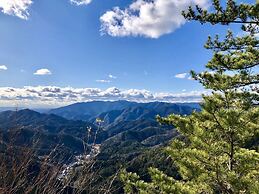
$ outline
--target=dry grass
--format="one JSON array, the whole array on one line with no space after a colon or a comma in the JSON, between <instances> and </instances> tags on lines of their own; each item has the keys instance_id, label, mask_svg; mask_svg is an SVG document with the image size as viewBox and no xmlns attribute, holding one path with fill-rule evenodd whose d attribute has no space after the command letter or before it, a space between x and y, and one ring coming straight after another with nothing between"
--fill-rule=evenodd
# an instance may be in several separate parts
<instances>
[{"instance_id":1,"label":"dry grass","mask_svg":"<svg viewBox=\"0 0 259 194\"><path fill-rule=\"evenodd\" d=\"M65 179L60 180L59 177L64 169L64 165L55 161L55 156L58 149L58 146L54 149L52 151L49 155L39 159L31 149L9 145L7 145L6 150L0 153L0 194L81 194L86 193L107 194L112 193L112 185L118 173L115 175L103 185L99 188L96 187L96 181L98 181L99 175L99 170L95 168L96 159L88 160L80 166L73 169Z\"/></svg>"}]
</instances>

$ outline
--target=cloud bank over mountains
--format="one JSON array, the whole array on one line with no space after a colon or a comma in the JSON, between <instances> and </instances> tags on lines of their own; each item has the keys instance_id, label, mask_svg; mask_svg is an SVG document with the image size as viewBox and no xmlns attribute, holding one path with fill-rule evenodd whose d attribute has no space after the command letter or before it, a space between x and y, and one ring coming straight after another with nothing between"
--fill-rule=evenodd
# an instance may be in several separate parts
<instances>
[{"instance_id":1,"label":"cloud bank over mountains","mask_svg":"<svg viewBox=\"0 0 259 194\"><path fill-rule=\"evenodd\" d=\"M23 107L25 106L34 107L56 107L65 105L77 102L81 102L97 100L124 100L140 102L165 101L163 102L197 102L201 101L201 94L208 94L208 92L203 91L197 91L178 93L153 93L147 90L130 89L126 90L122 90L118 88L114 87L109 88L104 90L97 88L77 88L67 87L45 86L39 86L35 87L29 86L20 88L6 87L0 87L0 106L14 106L18 104Z\"/></svg>"}]
</instances>

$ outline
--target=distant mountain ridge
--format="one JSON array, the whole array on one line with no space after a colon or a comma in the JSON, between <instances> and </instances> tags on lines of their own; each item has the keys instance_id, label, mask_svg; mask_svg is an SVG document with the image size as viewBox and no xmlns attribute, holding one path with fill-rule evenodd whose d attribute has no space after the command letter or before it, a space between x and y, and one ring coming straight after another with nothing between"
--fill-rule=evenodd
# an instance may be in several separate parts
<instances>
[{"instance_id":1,"label":"distant mountain ridge","mask_svg":"<svg viewBox=\"0 0 259 194\"><path fill-rule=\"evenodd\" d=\"M114 110L121 110L131 106L133 106L138 103L123 101L116 101L112 102L108 101L107 102L101 101L93 101L91 102L85 102L77 103L70 105L50 110L49 113L51 113L59 115L65 118L67 118L75 120L88 120L94 117L96 117L100 114L106 112Z\"/></svg>"},{"instance_id":2,"label":"distant mountain ridge","mask_svg":"<svg viewBox=\"0 0 259 194\"><path fill-rule=\"evenodd\" d=\"M0 107L0 112L9 111L16 111L26 109L25 107ZM45 113L49 111L51 109L45 108L30 108L30 109L40 113Z\"/></svg>"},{"instance_id":3,"label":"distant mountain ridge","mask_svg":"<svg viewBox=\"0 0 259 194\"><path fill-rule=\"evenodd\" d=\"M113 101L115 102L107 101L95 101L89 102L78 103L55 109L50 110L49 113L55 114L63 117L68 119L77 120L82 120L90 122L93 122L96 118L100 118L104 120L106 126L115 122L118 123L122 121L126 121L144 119L155 120L156 115L166 116L171 113L180 114L190 114L194 110L199 110L199 103L190 103L176 104L161 102L139 103L135 102L123 101Z\"/></svg>"},{"instance_id":4,"label":"distant mountain ridge","mask_svg":"<svg viewBox=\"0 0 259 194\"><path fill-rule=\"evenodd\" d=\"M42 131L44 131L50 133L59 133L63 132L70 133L75 133L74 128L76 128L77 132L83 127L89 126L94 127L94 125L90 123L79 121L68 120L64 118L57 115L51 114L45 114L41 113L28 109L22 109L24 110L14 111L5 111L0 113L0 124L1 129L11 129L11 128L16 126L29 127L36 127ZM72 134L75 135L77 134Z\"/></svg>"}]
</instances>

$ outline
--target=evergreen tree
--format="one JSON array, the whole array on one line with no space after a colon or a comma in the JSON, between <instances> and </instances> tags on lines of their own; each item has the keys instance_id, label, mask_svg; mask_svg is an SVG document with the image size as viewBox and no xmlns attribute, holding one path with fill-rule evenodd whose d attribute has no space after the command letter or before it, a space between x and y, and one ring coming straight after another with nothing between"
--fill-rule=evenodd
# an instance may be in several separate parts
<instances>
[{"instance_id":1,"label":"evergreen tree","mask_svg":"<svg viewBox=\"0 0 259 194\"><path fill-rule=\"evenodd\" d=\"M199 74L191 72L193 78L199 81L206 89L210 89L213 93L209 96L203 96L202 109L200 112L195 112L188 116L170 115L166 118L158 117L159 122L175 126L183 137L175 139L172 143L166 150L175 162L181 175L180 181L168 176L162 172L155 168L150 168L149 172L153 182L143 182L138 175L134 173L122 173L121 178L125 184L124 188L126 193L218 193L259 193L259 156L258 147L250 146L249 142L253 142L258 145L259 123L259 106L258 108L259 93L258 89L259 77L258 71L259 65L259 42L258 38L259 28L259 4L250 5L244 4L237 5L234 0L228 0L225 9L220 5L219 0L213 0L213 6L214 10L210 13L197 6L195 10L190 7L188 11L183 13L186 19L191 20L196 20L202 23L220 24L224 25L235 24L241 24L244 35L236 38L230 30L223 41L217 36L213 40L210 36L204 47L214 51L213 57L206 66L207 70Z\"/></svg>"}]
</instances>

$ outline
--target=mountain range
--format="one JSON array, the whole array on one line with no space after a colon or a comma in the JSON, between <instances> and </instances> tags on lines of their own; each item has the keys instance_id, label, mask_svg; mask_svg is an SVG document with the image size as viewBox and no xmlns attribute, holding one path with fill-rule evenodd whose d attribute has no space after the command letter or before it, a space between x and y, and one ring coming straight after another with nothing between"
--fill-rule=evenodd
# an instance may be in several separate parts
<instances>
[{"instance_id":1,"label":"mountain range","mask_svg":"<svg viewBox=\"0 0 259 194\"><path fill-rule=\"evenodd\" d=\"M88 144L95 142L103 145L103 148L112 147L116 144L120 144L124 142L131 141L137 142L144 146L154 146L169 141L172 137L176 135L172 127L164 126L160 126L155 119L156 115L166 116L171 113L180 114L190 114L199 105L195 104L174 104L158 102L146 103L140 103L124 101L106 102L100 101L92 102L78 103L63 107L51 110L46 113L40 113L32 110L26 109L15 111L4 111L0 113L0 127L2 139L6 142L12 142L19 146L29 146L35 148L41 154L46 154L58 145L62 145L62 149L71 155L76 155L86 151L83 144L86 140ZM96 121L97 117L103 121L99 127ZM86 130L91 129L90 133Z\"/></svg>"},{"instance_id":2,"label":"mountain range","mask_svg":"<svg viewBox=\"0 0 259 194\"><path fill-rule=\"evenodd\" d=\"M98 118L103 120L105 126L112 124L117 123L124 121L129 121L145 119L151 120L155 120L156 115L165 116L172 113L177 114L190 114L194 109L199 110L199 103L180 103L176 104L161 102L139 103L135 102L123 101L94 101L92 102L86 102L78 103L59 108L53 109L48 112L54 114L55 114L63 117L67 119L76 120L82 120L90 122L94 122Z\"/></svg>"},{"instance_id":3,"label":"mountain range","mask_svg":"<svg viewBox=\"0 0 259 194\"><path fill-rule=\"evenodd\" d=\"M123 101L107 102L97 101L93 102L78 103L40 113L36 111L28 109L13 111L6 111L0 112L0 153L5 155L7 145L13 145L14 149L19 153L20 148L29 148L35 151L38 158L48 158L50 153L53 160L65 164L69 164L74 163L79 155L86 154L90 154L92 147L95 143L100 145L99 153L95 158L93 172L95 172L93 185L97 188L101 188L117 173L118 169L122 166L136 172L145 178L148 167L153 166L167 166L171 163L166 155L161 151L155 152L151 150L159 150L170 142L171 140L179 135L173 126L160 125L156 120L156 115L165 116L171 113L185 115L190 114L195 110L199 111L199 104L192 103L174 104L160 102L142 103ZM121 183L116 180L113 186L117 193L121 193ZM163 169L170 174L177 175L177 171L174 167ZM100 119L103 122L95 122Z\"/></svg>"}]
</instances>

